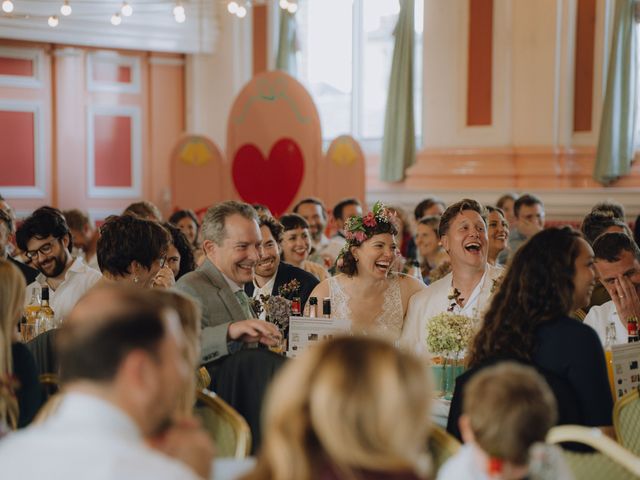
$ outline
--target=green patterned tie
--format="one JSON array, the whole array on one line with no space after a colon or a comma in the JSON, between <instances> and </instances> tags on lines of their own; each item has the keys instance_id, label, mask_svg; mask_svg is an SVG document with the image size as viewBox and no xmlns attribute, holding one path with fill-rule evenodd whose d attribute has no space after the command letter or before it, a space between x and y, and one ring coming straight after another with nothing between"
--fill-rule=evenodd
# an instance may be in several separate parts
<instances>
[{"instance_id":1,"label":"green patterned tie","mask_svg":"<svg viewBox=\"0 0 640 480\"><path fill-rule=\"evenodd\" d=\"M246 319L255 318L254 314L251 309L249 297L247 295L243 290L237 290L234 294L239 302Z\"/></svg>"}]
</instances>

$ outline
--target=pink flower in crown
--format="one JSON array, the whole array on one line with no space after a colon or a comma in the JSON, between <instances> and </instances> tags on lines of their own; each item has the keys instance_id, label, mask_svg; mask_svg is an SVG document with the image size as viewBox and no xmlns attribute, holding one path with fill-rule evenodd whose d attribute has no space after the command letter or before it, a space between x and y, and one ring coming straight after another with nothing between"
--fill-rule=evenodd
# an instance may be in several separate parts
<instances>
[{"instance_id":1,"label":"pink flower in crown","mask_svg":"<svg viewBox=\"0 0 640 480\"><path fill-rule=\"evenodd\" d=\"M366 238L366 233L362 231L358 231L356 232L355 233L355 240L361 243L365 241L367 237Z\"/></svg>"},{"instance_id":2,"label":"pink flower in crown","mask_svg":"<svg viewBox=\"0 0 640 480\"><path fill-rule=\"evenodd\" d=\"M375 227L377 224L377 222L373 212L369 212L364 218L363 216L363 224L368 227Z\"/></svg>"},{"instance_id":3,"label":"pink flower in crown","mask_svg":"<svg viewBox=\"0 0 640 480\"><path fill-rule=\"evenodd\" d=\"M355 239L355 237L354 232L350 231L346 230L348 231L345 231L345 238L349 241L351 241Z\"/></svg>"}]
</instances>

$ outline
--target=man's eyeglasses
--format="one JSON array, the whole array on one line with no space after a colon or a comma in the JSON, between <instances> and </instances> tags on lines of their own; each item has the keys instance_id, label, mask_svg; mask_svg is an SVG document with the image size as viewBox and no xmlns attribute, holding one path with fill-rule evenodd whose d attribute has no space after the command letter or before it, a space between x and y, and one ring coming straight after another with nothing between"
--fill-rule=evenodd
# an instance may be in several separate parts
<instances>
[{"instance_id":1,"label":"man's eyeglasses","mask_svg":"<svg viewBox=\"0 0 640 480\"><path fill-rule=\"evenodd\" d=\"M44 244L39 248L35 250L25 252L25 256L31 260L38 256L38 254L49 255L53 250L53 242L48 242Z\"/></svg>"}]
</instances>

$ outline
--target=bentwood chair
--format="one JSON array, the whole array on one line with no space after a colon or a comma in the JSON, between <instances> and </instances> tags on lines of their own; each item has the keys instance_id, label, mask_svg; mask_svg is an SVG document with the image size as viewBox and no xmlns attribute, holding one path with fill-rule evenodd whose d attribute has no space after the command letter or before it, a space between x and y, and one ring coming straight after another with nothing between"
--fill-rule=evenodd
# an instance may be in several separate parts
<instances>
[{"instance_id":1,"label":"bentwood chair","mask_svg":"<svg viewBox=\"0 0 640 480\"><path fill-rule=\"evenodd\" d=\"M583 480L619 480L636 479L640 477L640 458L607 436L599 429L573 425L553 427L547 435L547 442L554 444L568 442L583 444L593 448L595 452L586 453L563 450L563 455L576 479Z\"/></svg>"},{"instance_id":2,"label":"bentwood chair","mask_svg":"<svg viewBox=\"0 0 640 480\"><path fill-rule=\"evenodd\" d=\"M640 455L640 393L637 388L625 395L616 402L614 406L613 419L614 426L618 440L622 445L636 455Z\"/></svg>"},{"instance_id":3,"label":"bentwood chair","mask_svg":"<svg viewBox=\"0 0 640 480\"><path fill-rule=\"evenodd\" d=\"M444 429L436 425L433 425L431 431L428 442L428 450L431 454L433 465L433 473L436 474L445 462L451 457L457 453L461 445L456 438L451 435Z\"/></svg>"},{"instance_id":4,"label":"bentwood chair","mask_svg":"<svg viewBox=\"0 0 640 480\"><path fill-rule=\"evenodd\" d=\"M249 455L252 443L251 436L251 431L245 419L234 409L215 393L203 388L197 392L197 402L194 413L201 419L203 426L208 432L215 443L217 456L224 457L244 458Z\"/></svg>"}]
</instances>

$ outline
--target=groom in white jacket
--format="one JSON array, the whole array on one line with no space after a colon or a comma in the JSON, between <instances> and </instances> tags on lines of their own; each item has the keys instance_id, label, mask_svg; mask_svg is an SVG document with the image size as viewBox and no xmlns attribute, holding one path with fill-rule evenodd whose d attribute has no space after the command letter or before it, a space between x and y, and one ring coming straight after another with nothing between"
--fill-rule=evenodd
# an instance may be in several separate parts
<instances>
[{"instance_id":1,"label":"groom in white jacket","mask_svg":"<svg viewBox=\"0 0 640 480\"><path fill-rule=\"evenodd\" d=\"M476 320L478 327L491 301L492 295L497 288L504 269L487 264L488 243L487 228L484 208L476 200L464 199L447 208L441 218L438 231L443 247L450 256L452 272L430 285L427 289L417 293L411 298L404 324L400 343L418 354L427 353L426 338L426 327L431 318L443 312L450 312L471 317Z\"/></svg>"}]
</instances>

